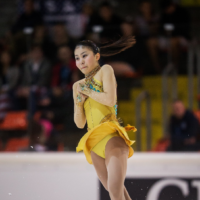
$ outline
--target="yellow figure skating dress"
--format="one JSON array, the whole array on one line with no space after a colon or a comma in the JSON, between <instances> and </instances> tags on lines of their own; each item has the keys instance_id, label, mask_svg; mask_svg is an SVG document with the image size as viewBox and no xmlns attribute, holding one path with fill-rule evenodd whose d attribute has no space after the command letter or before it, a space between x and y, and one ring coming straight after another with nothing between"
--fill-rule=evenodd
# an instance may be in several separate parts
<instances>
[{"instance_id":1,"label":"yellow figure skating dress","mask_svg":"<svg viewBox=\"0 0 200 200\"><path fill-rule=\"evenodd\" d=\"M81 138L76 148L76 152L83 151L87 160L90 164L94 164L92 162L90 151L92 151L103 158L105 158L105 148L107 141L113 137L122 137L125 141L129 148L129 157L133 156L133 150L131 146L135 141L131 140L128 135L128 131L134 131L138 130L133 126L129 125L125 127L121 127L117 119L117 105L110 107L102 104L89 97L84 101L84 109L87 121L88 128L88 132ZM90 88L97 92L103 92L103 84L99 81L93 77L90 84Z\"/></svg>"}]
</instances>

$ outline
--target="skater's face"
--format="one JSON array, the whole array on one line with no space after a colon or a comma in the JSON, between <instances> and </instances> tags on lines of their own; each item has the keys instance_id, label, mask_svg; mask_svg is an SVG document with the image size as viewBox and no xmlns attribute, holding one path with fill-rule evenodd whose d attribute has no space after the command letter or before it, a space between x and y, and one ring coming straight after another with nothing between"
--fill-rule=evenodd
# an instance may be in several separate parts
<instances>
[{"instance_id":1,"label":"skater's face","mask_svg":"<svg viewBox=\"0 0 200 200\"><path fill-rule=\"evenodd\" d=\"M95 54L94 53L91 49L85 46L77 46L74 53L75 55L76 65L80 70L83 74L87 74L91 71L96 67L99 65L98 60L100 59L100 55L99 53Z\"/></svg>"}]
</instances>

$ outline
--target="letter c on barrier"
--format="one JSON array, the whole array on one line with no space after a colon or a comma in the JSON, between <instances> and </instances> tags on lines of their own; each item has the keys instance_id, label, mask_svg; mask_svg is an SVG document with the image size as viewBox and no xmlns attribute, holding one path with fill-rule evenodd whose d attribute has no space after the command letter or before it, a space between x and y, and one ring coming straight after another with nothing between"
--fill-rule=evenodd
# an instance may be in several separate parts
<instances>
[{"instance_id":1,"label":"letter c on barrier","mask_svg":"<svg viewBox=\"0 0 200 200\"><path fill-rule=\"evenodd\" d=\"M163 179L165 180L161 180L155 183L150 189L147 195L147 199L145 200L158 200L160 193L161 192L164 187L165 189L165 187L170 185L179 187L181 190L184 196L186 196L190 193L189 192L188 186L186 181L175 179Z\"/></svg>"},{"instance_id":2,"label":"letter c on barrier","mask_svg":"<svg viewBox=\"0 0 200 200\"><path fill-rule=\"evenodd\" d=\"M192 181L191 185L194 187L196 187L197 191L197 200L200 200L200 181L196 180Z\"/></svg>"}]
</instances>

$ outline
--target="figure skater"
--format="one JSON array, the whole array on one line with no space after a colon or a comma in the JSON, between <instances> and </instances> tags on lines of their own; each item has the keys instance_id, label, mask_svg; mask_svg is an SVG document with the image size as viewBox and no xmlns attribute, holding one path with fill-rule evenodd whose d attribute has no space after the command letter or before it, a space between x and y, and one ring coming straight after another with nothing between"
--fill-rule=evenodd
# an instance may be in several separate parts
<instances>
[{"instance_id":1,"label":"figure skater","mask_svg":"<svg viewBox=\"0 0 200 200\"><path fill-rule=\"evenodd\" d=\"M129 48L135 44L135 40L133 36L123 37L117 41L99 48L96 44L89 40L84 40L78 43L75 48L75 56L76 64L79 69L85 76L85 78L74 83L73 87L74 109L74 121L78 128L84 128L87 120L88 131L80 140L76 148L76 152L83 151L88 162L94 165L97 175L102 184L109 193L111 200L131 200L131 199L124 185L127 167L127 159L132 156L134 151L131 146L135 141L129 139L128 131L132 130L134 133L137 129L133 126L129 125L125 127L121 126L117 117L117 99L116 90L117 86L113 68L110 65L106 64L100 67L99 62L100 56L107 56L114 55Z\"/></svg>"}]
</instances>

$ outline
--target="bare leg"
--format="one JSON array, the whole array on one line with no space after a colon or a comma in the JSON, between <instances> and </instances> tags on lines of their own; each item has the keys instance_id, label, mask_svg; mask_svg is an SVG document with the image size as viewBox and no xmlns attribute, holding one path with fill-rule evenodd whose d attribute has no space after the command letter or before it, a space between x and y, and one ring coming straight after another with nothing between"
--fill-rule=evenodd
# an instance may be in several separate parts
<instances>
[{"instance_id":1,"label":"bare leg","mask_svg":"<svg viewBox=\"0 0 200 200\"><path fill-rule=\"evenodd\" d=\"M98 177L105 189L108 191L107 182L107 171L105 163L105 159L101 157L92 151L91 150L91 155L92 161L96 171Z\"/></svg>"},{"instance_id":2,"label":"bare leg","mask_svg":"<svg viewBox=\"0 0 200 200\"><path fill-rule=\"evenodd\" d=\"M124 188L124 195L126 200L132 200L130 196L129 195L128 190L127 192L125 185Z\"/></svg>"},{"instance_id":3,"label":"bare leg","mask_svg":"<svg viewBox=\"0 0 200 200\"><path fill-rule=\"evenodd\" d=\"M128 193L125 189L124 182L126 174L127 166L128 153L129 151L128 147L122 137L114 137L110 139L106 145L105 154L105 162L108 174L108 182L107 180L108 189L111 200L130 200Z\"/></svg>"},{"instance_id":4,"label":"bare leg","mask_svg":"<svg viewBox=\"0 0 200 200\"><path fill-rule=\"evenodd\" d=\"M92 151L91 150L91 155L92 161L96 171L98 177L105 189L108 191L107 182L107 169L105 163L105 159L99 156ZM125 200L131 200L131 199L124 185L124 192Z\"/></svg>"}]
</instances>

